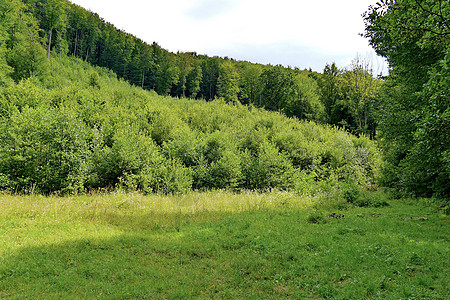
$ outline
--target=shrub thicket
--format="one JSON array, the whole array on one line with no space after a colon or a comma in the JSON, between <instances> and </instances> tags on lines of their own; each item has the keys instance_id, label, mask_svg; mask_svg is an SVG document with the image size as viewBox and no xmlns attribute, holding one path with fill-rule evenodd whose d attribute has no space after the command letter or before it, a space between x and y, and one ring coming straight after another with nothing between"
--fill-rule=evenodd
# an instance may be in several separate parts
<instances>
[{"instance_id":1,"label":"shrub thicket","mask_svg":"<svg viewBox=\"0 0 450 300\"><path fill-rule=\"evenodd\" d=\"M306 193L308 184L330 180L368 185L376 179L380 164L379 152L372 141L364 137L358 138L338 129L288 118L280 114L240 105L228 104L220 100L208 102L157 96L116 78L112 72L91 66L75 58L52 58L49 76L35 77L16 83L8 83L0 93L0 189L11 191L54 193L71 193L82 192L89 188L119 187L146 192L178 193L191 189L297 189Z\"/></svg>"}]
</instances>

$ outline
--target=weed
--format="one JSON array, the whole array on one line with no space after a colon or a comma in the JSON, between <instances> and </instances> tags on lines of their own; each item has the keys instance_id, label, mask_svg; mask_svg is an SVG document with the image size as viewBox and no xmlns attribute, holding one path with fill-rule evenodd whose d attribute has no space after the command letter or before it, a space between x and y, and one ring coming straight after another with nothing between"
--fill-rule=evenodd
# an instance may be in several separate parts
<instances>
[{"instance_id":1,"label":"weed","mask_svg":"<svg viewBox=\"0 0 450 300\"><path fill-rule=\"evenodd\" d=\"M312 211L307 217L307 222L313 224L323 224L327 223L327 219L323 214L322 212L318 211Z\"/></svg>"}]
</instances>

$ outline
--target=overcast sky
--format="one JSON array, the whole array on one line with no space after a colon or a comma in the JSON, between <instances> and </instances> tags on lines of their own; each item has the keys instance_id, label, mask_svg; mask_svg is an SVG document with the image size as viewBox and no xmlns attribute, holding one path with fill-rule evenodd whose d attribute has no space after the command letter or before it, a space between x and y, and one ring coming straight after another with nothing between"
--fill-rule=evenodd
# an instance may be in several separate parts
<instances>
[{"instance_id":1,"label":"overcast sky","mask_svg":"<svg viewBox=\"0 0 450 300\"><path fill-rule=\"evenodd\" d=\"M375 4L378 0L162 0L72 0L70 1L99 14L103 19L149 43L156 42L162 47L172 52L183 51L191 51L210 56L226 56L239 60L245 60L257 63L298 67L302 69L311 67L315 71L322 71L326 63L336 62L339 67L346 67L357 54L372 59L375 71L382 68L383 60L377 58L365 39L358 35L365 30L362 15L371 4Z\"/></svg>"}]
</instances>

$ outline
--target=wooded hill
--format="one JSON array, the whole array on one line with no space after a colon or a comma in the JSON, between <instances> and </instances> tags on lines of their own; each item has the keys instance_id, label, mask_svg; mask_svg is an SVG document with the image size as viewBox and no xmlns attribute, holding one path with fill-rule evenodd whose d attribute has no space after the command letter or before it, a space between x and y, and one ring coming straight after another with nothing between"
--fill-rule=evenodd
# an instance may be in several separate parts
<instances>
[{"instance_id":1,"label":"wooded hill","mask_svg":"<svg viewBox=\"0 0 450 300\"><path fill-rule=\"evenodd\" d=\"M286 117L287 107L273 101L274 112L243 105L237 99L231 100L225 95L213 101L207 96L197 100L159 96L155 92L145 91L133 75L144 68L144 87L149 84L162 94L174 93L179 82L163 81L159 72L180 71L180 58L187 54L170 54L157 46L140 43L132 36L117 30L94 15L64 1L30 2L2 2L2 17L0 117L0 190L48 193L77 193L92 188L121 188L146 192L176 193L192 189L295 189L302 192L313 191L316 182L351 183L365 185L373 183L380 167L380 154L369 138L353 136L343 130ZM315 86L316 80L304 72L278 67L267 67L217 58L192 58L192 66L200 74L216 63L219 70L230 68L235 72L240 65L262 71L260 77L270 81L274 74L281 74L280 87L295 94L298 90L289 90L289 79L293 86L302 80ZM217 88L219 95L227 73L223 71L217 78L217 85L210 85L209 91ZM147 49L156 60L136 59ZM90 41L91 28L97 28L96 39ZM72 21L83 15L93 22ZM92 63L112 68L93 67ZM317 106L321 107L318 97L314 95ZM164 84L168 86L163 92L159 87ZM192 95L192 90L186 89L187 95ZM223 91L234 91L231 87Z\"/></svg>"},{"instance_id":2,"label":"wooded hill","mask_svg":"<svg viewBox=\"0 0 450 300\"><path fill-rule=\"evenodd\" d=\"M325 76L309 71L279 66L266 66L227 58L211 57L190 52L186 53L170 53L156 43L149 44L130 34L119 30L99 16L65 0L22 0L26 7L21 8L22 13L28 13L34 17L39 29L35 38L46 47L48 57L62 55L71 55L97 66L105 67L113 71L120 77L135 85L147 90L154 90L160 95L210 100L221 97L227 102L238 102L244 104L251 104L301 119L323 122L346 128L356 134L365 133L374 136L376 127L374 115L375 96L381 83L375 79L369 62L357 57L351 66L344 71L333 64L325 67ZM30 70L17 71L12 77L17 81L30 75Z\"/></svg>"}]
</instances>

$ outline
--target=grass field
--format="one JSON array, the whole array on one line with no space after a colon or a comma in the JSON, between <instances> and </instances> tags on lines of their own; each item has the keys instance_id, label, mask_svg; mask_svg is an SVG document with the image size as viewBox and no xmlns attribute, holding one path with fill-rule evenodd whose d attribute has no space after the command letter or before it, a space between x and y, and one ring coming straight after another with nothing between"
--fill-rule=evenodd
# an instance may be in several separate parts
<instances>
[{"instance_id":1,"label":"grass field","mask_svg":"<svg viewBox=\"0 0 450 300\"><path fill-rule=\"evenodd\" d=\"M446 299L450 298L449 257L450 218L440 211L437 204L424 201L390 200L388 207L372 208L349 207L342 210L318 209L315 199L284 192L234 194L229 192L218 191L205 193L193 193L182 196L146 196L122 193L69 197L21 196L0 194L0 299L111 299L262 298L326 298L349 299L381 298L392 299Z\"/></svg>"}]
</instances>

